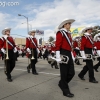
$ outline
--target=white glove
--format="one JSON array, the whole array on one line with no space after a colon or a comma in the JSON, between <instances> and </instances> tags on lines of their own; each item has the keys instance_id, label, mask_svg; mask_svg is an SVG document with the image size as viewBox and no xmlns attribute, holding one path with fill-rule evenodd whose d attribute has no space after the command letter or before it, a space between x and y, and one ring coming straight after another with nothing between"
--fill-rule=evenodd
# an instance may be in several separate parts
<instances>
[{"instance_id":1,"label":"white glove","mask_svg":"<svg viewBox=\"0 0 100 100\"><path fill-rule=\"evenodd\" d=\"M81 55L83 59L86 59L85 52L84 51L80 51Z\"/></svg>"},{"instance_id":2,"label":"white glove","mask_svg":"<svg viewBox=\"0 0 100 100\"><path fill-rule=\"evenodd\" d=\"M15 46L14 51L15 54L17 52L17 48Z\"/></svg>"},{"instance_id":3,"label":"white glove","mask_svg":"<svg viewBox=\"0 0 100 100\"><path fill-rule=\"evenodd\" d=\"M37 47L37 52L39 55L40 51Z\"/></svg>"},{"instance_id":4,"label":"white glove","mask_svg":"<svg viewBox=\"0 0 100 100\"><path fill-rule=\"evenodd\" d=\"M5 55L6 53L6 52L4 48L2 48L1 50Z\"/></svg>"},{"instance_id":5,"label":"white glove","mask_svg":"<svg viewBox=\"0 0 100 100\"><path fill-rule=\"evenodd\" d=\"M58 62L61 62L61 58L55 60Z\"/></svg>"},{"instance_id":6,"label":"white glove","mask_svg":"<svg viewBox=\"0 0 100 100\"><path fill-rule=\"evenodd\" d=\"M31 54L31 50L28 48L27 47L27 51L30 55Z\"/></svg>"},{"instance_id":7,"label":"white glove","mask_svg":"<svg viewBox=\"0 0 100 100\"><path fill-rule=\"evenodd\" d=\"M6 40L8 36L6 35L3 36L5 39Z\"/></svg>"},{"instance_id":8,"label":"white glove","mask_svg":"<svg viewBox=\"0 0 100 100\"><path fill-rule=\"evenodd\" d=\"M100 41L100 38L98 37L97 36L97 41Z\"/></svg>"},{"instance_id":9,"label":"white glove","mask_svg":"<svg viewBox=\"0 0 100 100\"><path fill-rule=\"evenodd\" d=\"M72 52L71 53L73 61L75 61L75 58Z\"/></svg>"},{"instance_id":10,"label":"white glove","mask_svg":"<svg viewBox=\"0 0 100 100\"><path fill-rule=\"evenodd\" d=\"M52 53L55 53L55 51L52 51Z\"/></svg>"},{"instance_id":11,"label":"white glove","mask_svg":"<svg viewBox=\"0 0 100 100\"><path fill-rule=\"evenodd\" d=\"M61 61L60 55L60 51L56 51L56 61L59 62Z\"/></svg>"},{"instance_id":12,"label":"white glove","mask_svg":"<svg viewBox=\"0 0 100 100\"><path fill-rule=\"evenodd\" d=\"M97 53L99 57L100 55L100 50L97 50Z\"/></svg>"},{"instance_id":13,"label":"white glove","mask_svg":"<svg viewBox=\"0 0 100 100\"><path fill-rule=\"evenodd\" d=\"M80 50L79 47L76 47L77 50Z\"/></svg>"},{"instance_id":14,"label":"white glove","mask_svg":"<svg viewBox=\"0 0 100 100\"><path fill-rule=\"evenodd\" d=\"M44 51L47 49L43 48L43 52Z\"/></svg>"},{"instance_id":15,"label":"white glove","mask_svg":"<svg viewBox=\"0 0 100 100\"><path fill-rule=\"evenodd\" d=\"M96 45L94 48L95 49L97 49Z\"/></svg>"}]
</instances>

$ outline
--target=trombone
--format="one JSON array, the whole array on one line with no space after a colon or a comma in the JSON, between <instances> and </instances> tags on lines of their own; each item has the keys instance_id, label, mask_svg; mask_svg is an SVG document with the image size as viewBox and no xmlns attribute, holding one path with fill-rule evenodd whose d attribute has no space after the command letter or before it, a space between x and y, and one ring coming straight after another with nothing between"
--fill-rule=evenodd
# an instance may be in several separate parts
<instances>
[{"instance_id":1,"label":"trombone","mask_svg":"<svg viewBox=\"0 0 100 100\"><path fill-rule=\"evenodd\" d=\"M32 60L36 59L34 57L34 52L32 48L32 56L31 60Z\"/></svg>"},{"instance_id":2,"label":"trombone","mask_svg":"<svg viewBox=\"0 0 100 100\"><path fill-rule=\"evenodd\" d=\"M8 60L9 59L8 54L8 47L7 38L6 41L6 60Z\"/></svg>"},{"instance_id":3,"label":"trombone","mask_svg":"<svg viewBox=\"0 0 100 100\"><path fill-rule=\"evenodd\" d=\"M7 38L6 40L6 51L5 60L4 73L7 74L7 60L9 60L8 53L8 47Z\"/></svg>"}]
</instances>

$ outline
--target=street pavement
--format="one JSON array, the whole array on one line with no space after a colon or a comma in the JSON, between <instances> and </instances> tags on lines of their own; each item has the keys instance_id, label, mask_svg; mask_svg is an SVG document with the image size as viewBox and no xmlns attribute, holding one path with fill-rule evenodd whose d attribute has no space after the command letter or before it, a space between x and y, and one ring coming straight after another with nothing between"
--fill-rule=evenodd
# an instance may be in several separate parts
<instances>
[{"instance_id":1,"label":"street pavement","mask_svg":"<svg viewBox=\"0 0 100 100\"><path fill-rule=\"evenodd\" d=\"M13 82L8 82L4 73L4 64L2 60L0 60L0 100L100 100L100 76L100 72L95 72L94 73L96 78L99 82L98 84L91 83L89 82L88 73L85 76L86 81L83 81L78 78L78 74L82 69L85 64L85 63L81 61L81 64L83 65L76 65L75 63L75 75L73 79L72 80L69 85L70 87L71 92L74 93L75 96L72 98L70 98L63 96L62 92L58 86L58 83L60 79L60 74L59 69L51 68L50 64L48 64L46 60L39 59L38 63L36 65L38 74L37 76L32 74L33 73L27 73L26 68L28 64L28 62L27 58L22 58L20 57L16 63L16 66L12 73L12 76ZM98 61L94 61L94 64L98 63L96 62ZM100 67L99 70L100 71Z\"/></svg>"}]
</instances>

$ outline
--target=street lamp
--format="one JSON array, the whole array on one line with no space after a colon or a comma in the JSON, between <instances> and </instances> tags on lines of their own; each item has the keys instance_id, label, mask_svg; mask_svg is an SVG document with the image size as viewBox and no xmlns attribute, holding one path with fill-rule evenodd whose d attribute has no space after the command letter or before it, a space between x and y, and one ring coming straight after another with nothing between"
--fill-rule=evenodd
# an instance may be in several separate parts
<instances>
[{"instance_id":1,"label":"street lamp","mask_svg":"<svg viewBox=\"0 0 100 100\"><path fill-rule=\"evenodd\" d=\"M27 20L27 35L29 31L28 21L28 17L24 16L25 15L18 14L18 16L22 16L26 18Z\"/></svg>"}]
</instances>

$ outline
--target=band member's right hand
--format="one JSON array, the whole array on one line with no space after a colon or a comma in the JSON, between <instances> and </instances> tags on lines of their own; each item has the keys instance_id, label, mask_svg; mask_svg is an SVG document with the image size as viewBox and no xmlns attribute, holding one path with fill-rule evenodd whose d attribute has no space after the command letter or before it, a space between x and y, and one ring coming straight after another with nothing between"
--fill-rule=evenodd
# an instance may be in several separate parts
<instances>
[{"instance_id":1,"label":"band member's right hand","mask_svg":"<svg viewBox=\"0 0 100 100\"><path fill-rule=\"evenodd\" d=\"M6 50L3 48L0 50L5 54L6 54Z\"/></svg>"},{"instance_id":2,"label":"band member's right hand","mask_svg":"<svg viewBox=\"0 0 100 100\"><path fill-rule=\"evenodd\" d=\"M28 48L27 47L27 51L30 55L31 54L31 50Z\"/></svg>"},{"instance_id":3,"label":"band member's right hand","mask_svg":"<svg viewBox=\"0 0 100 100\"><path fill-rule=\"evenodd\" d=\"M75 58L72 51L71 53L73 61L75 61Z\"/></svg>"},{"instance_id":4,"label":"band member's right hand","mask_svg":"<svg viewBox=\"0 0 100 100\"><path fill-rule=\"evenodd\" d=\"M79 47L76 47L77 50L80 50Z\"/></svg>"},{"instance_id":5,"label":"band member's right hand","mask_svg":"<svg viewBox=\"0 0 100 100\"><path fill-rule=\"evenodd\" d=\"M100 55L100 50L97 50L97 53L99 57Z\"/></svg>"},{"instance_id":6,"label":"band member's right hand","mask_svg":"<svg viewBox=\"0 0 100 100\"><path fill-rule=\"evenodd\" d=\"M85 52L84 51L80 51L81 55L84 60L86 59Z\"/></svg>"},{"instance_id":7,"label":"band member's right hand","mask_svg":"<svg viewBox=\"0 0 100 100\"><path fill-rule=\"evenodd\" d=\"M94 48L95 49L97 49L96 45Z\"/></svg>"},{"instance_id":8,"label":"band member's right hand","mask_svg":"<svg viewBox=\"0 0 100 100\"><path fill-rule=\"evenodd\" d=\"M61 62L61 58L57 59L56 57L56 61L59 62Z\"/></svg>"},{"instance_id":9,"label":"band member's right hand","mask_svg":"<svg viewBox=\"0 0 100 100\"><path fill-rule=\"evenodd\" d=\"M59 62L61 61L60 55L60 51L56 51L56 61Z\"/></svg>"}]
</instances>

